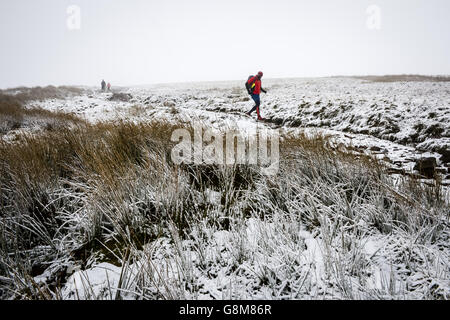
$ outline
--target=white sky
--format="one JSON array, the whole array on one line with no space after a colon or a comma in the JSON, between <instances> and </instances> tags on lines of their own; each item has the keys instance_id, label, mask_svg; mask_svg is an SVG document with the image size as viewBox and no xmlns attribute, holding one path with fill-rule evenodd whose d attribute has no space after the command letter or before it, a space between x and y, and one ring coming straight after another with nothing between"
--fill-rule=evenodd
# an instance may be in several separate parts
<instances>
[{"instance_id":1,"label":"white sky","mask_svg":"<svg viewBox=\"0 0 450 320\"><path fill-rule=\"evenodd\" d=\"M425 74L450 74L450 1L446 0L248 0L146 0L0 0L0 87L73 84L98 85L102 78L114 85L126 85L170 82L244 79L260 70L264 71L266 77L312 77L316 76L414 73ZM381 10L381 30L371 30L365 25L369 16L365 11L370 5L377 5ZM81 10L81 30L67 29L68 5L78 5Z\"/></svg>"}]
</instances>

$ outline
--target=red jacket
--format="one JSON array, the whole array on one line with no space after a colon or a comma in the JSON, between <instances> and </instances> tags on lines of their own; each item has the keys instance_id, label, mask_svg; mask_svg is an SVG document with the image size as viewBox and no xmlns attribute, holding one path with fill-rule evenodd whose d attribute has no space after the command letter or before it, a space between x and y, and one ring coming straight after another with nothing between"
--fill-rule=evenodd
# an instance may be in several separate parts
<instances>
[{"instance_id":1,"label":"red jacket","mask_svg":"<svg viewBox=\"0 0 450 320\"><path fill-rule=\"evenodd\" d=\"M261 80L256 76L253 77L248 80L248 82L249 84L255 81L254 83L254 87L252 86L254 88L253 93L254 94L260 94L261 92Z\"/></svg>"}]
</instances>

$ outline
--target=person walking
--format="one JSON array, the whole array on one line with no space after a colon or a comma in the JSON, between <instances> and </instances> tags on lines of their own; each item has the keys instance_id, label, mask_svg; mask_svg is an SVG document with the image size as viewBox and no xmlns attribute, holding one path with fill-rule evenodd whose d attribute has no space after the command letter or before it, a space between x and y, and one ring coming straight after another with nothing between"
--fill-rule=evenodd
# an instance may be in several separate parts
<instances>
[{"instance_id":1,"label":"person walking","mask_svg":"<svg viewBox=\"0 0 450 320\"><path fill-rule=\"evenodd\" d=\"M261 87L261 79L263 76L263 72L259 71L257 75L248 79L247 84L252 98L255 103L255 106L246 114L250 116L252 112L256 110L257 114L257 119L260 120L265 120L261 117L260 112L260 93L262 92L267 93L267 91Z\"/></svg>"},{"instance_id":2,"label":"person walking","mask_svg":"<svg viewBox=\"0 0 450 320\"><path fill-rule=\"evenodd\" d=\"M106 84L105 80L102 80L101 85L101 90L104 91L105 91L106 88Z\"/></svg>"},{"instance_id":3,"label":"person walking","mask_svg":"<svg viewBox=\"0 0 450 320\"><path fill-rule=\"evenodd\" d=\"M111 91L111 85L108 81L107 88L108 89L106 90Z\"/></svg>"}]
</instances>

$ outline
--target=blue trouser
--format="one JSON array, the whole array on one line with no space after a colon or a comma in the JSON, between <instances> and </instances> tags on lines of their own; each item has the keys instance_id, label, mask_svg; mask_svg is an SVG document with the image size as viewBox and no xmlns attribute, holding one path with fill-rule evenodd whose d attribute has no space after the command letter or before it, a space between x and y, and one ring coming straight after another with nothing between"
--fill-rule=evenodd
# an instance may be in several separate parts
<instances>
[{"instance_id":1,"label":"blue trouser","mask_svg":"<svg viewBox=\"0 0 450 320\"><path fill-rule=\"evenodd\" d=\"M249 111L249 115L250 114L254 111L256 110L259 117L260 98L260 95L258 94L252 94L251 96L255 103L255 106Z\"/></svg>"}]
</instances>

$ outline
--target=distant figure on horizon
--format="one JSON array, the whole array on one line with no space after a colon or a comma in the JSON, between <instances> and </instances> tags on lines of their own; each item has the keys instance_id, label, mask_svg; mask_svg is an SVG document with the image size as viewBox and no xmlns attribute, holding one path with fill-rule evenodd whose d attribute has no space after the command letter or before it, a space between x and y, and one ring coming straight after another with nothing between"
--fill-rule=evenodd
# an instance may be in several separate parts
<instances>
[{"instance_id":1,"label":"distant figure on horizon","mask_svg":"<svg viewBox=\"0 0 450 320\"><path fill-rule=\"evenodd\" d=\"M107 88L107 90L110 91L111 89L111 85L108 81Z\"/></svg>"},{"instance_id":2,"label":"distant figure on horizon","mask_svg":"<svg viewBox=\"0 0 450 320\"><path fill-rule=\"evenodd\" d=\"M101 90L104 91L105 91L106 87L106 82L103 80L102 79L101 86Z\"/></svg>"}]
</instances>

